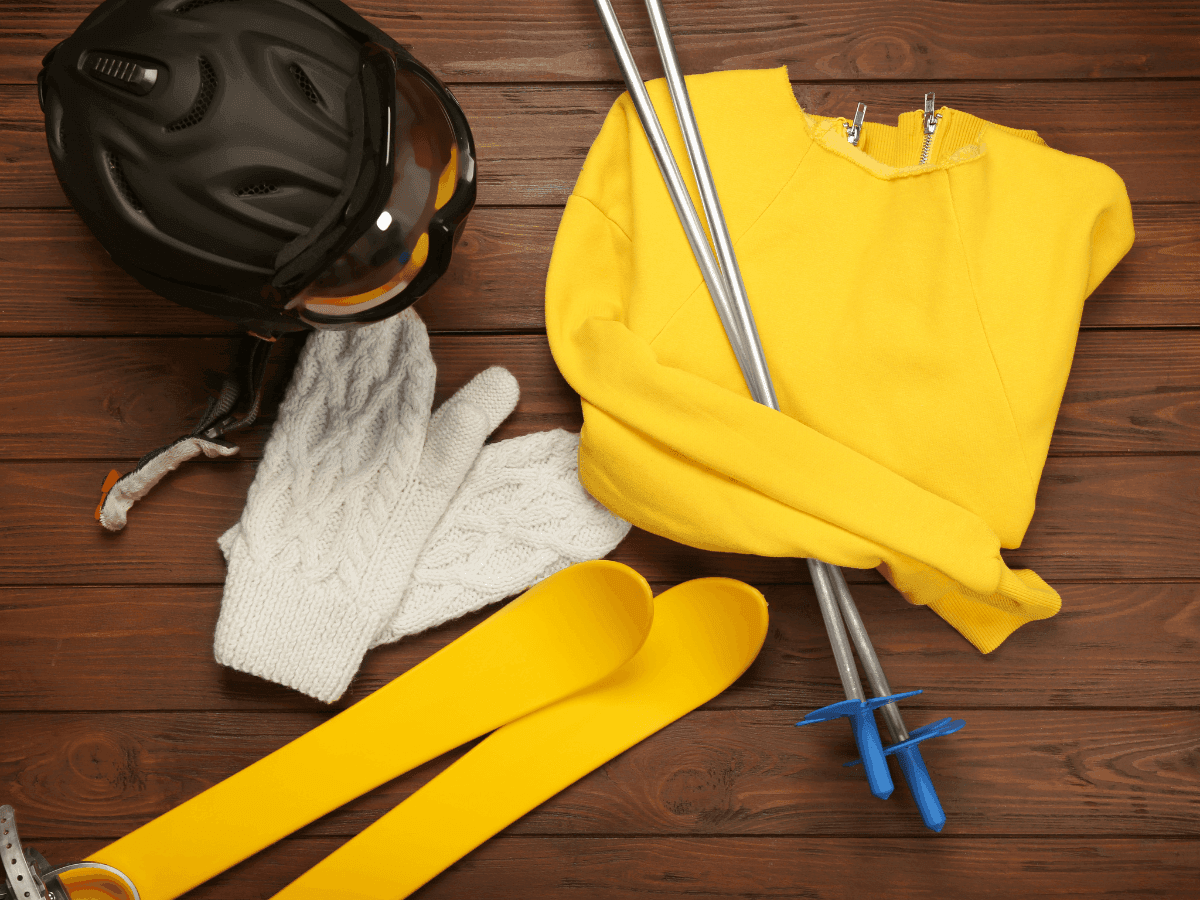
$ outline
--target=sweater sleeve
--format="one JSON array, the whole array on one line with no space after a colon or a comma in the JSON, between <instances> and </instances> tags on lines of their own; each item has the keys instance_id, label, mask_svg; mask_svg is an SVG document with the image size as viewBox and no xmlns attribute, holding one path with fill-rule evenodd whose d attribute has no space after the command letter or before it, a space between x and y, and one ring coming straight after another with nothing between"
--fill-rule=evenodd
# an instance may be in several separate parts
<instances>
[{"instance_id":1,"label":"sweater sleeve","mask_svg":"<svg viewBox=\"0 0 1200 900\"><path fill-rule=\"evenodd\" d=\"M951 191L980 315L1014 416L1034 482L1039 481L1071 365L1084 301L1132 246L1134 232L1130 205L1122 179L1110 168L1092 160L1060 152L992 127L982 136L990 149L979 165L951 170Z\"/></svg>"},{"instance_id":2,"label":"sweater sleeve","mask_svg":"<svg viewBox=\"0 0 1200 900\"><path fill-rule=\"evenodd\" d=\"M623 147L610 119L589 157L564 214L547 279L547 330L554 358L569 383L582 395L585 422L581 440L580 474L586 488L614 512L646 530L703 549L795 557L814 556L839 565L881 569L911 601L932 606L986 653L1022 623L1054 615L1060 605L1058 595L1031 572L1011 572L1001 558L999 537L982 518L927 490L803 423L687 371L660 362L640 323L631 323L627 299L647 250L632 243L620 209L609 210L603 185L630 184L628 143Z\"/></svg>"}]
</instances>

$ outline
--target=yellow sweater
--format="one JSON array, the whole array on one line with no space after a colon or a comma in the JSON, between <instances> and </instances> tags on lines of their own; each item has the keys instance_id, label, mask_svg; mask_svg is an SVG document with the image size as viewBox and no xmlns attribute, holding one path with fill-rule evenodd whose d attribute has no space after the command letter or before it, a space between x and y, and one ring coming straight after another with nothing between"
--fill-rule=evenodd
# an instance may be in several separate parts
<instances>
[{"instance_id":1,"label":"yellow sweater","mask_svg":"<svg viewBox=\"0 0 1200 900\"><path fill-rule=\"evenodd\" d=\"M687 80L782 412L752 402L627 95L617 100L588 156L558 231L546 287L548 337L557 365L584 402L579 475L597 500L643 529L698 548L771 556L814 557L842 566L879 569L911 602L930 606L985 653L1023 624L1058 612L1060 596L1033 571L1008 569L999 549L1019 546L1033 513L1035 496L1072 357L1083 301L1133 244L1131 211L1122 180L1105 165L1049 149L1035 133L1005 128L953 109L943 108L927 165L921 165L921 111L902 114L896 127L867 123L857 149L845 140L844 120L809 116L797 105L785 69L712 73ZM699 210L699 202L664 82L649 89Z\"/></svg>"}]
</instances>

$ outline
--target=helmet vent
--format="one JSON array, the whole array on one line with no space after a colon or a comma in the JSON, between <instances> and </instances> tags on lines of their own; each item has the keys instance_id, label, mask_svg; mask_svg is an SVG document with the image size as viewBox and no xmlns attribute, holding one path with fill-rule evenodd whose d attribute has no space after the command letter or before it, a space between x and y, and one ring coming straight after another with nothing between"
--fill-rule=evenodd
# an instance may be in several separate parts
<instances>
[{"instance_id":1,"label":"helmet vent","mask_svg":"<svg viewBox=\"0 0 1200 900\"><path fill-rule=\"evenodd\" d=\"M204 117L215 96L218 83L216 71L208 60L202 57L199 60L201 84L191 108L183 117L167 125L165 130L172 132L183 130L199 123Z\"/></svg>"},{"instance_id":2,"label":"helmet vent","mask_svg":"<svg viewBox=\"0 0 1200 900\"><path fill-rule=\"evenodd\" d=\"M105 152L105 159L114 183L125 201L138 212L143 212L143 206L123 173L119 159L110 152Z\"/></svg>"},{"instance_id":3,"label":"helmet vent","mask_svg":"<svg viewBox=\"0 0 1200 900\"><path fill-rule=\"evenodd\" d=\"M311 80L300 66L295 63L289 64L289 72L301 90L309 101L315 105L319 105L323 101L320 94Z\"/></svg>"},{"instance_id":4,"label":"helmet vent","mask_svg":"<svg viewBox=\"0 0 1200 900\"><path fill-rule=\"evenodd\" d=\"M236 190L234 196L241 197L253 197L266 195L275 193L278 189L278 185L267 182L261 182Z\"/></svg>"},{"instance_id":5,"label":"helmet vent","mask_svg":"<svg viewBox=\"0 0 1200 900\"><path fill-rule=\"evenodd\" d=\"M184 15L189 13L198 8L219 2L226 2L226 0L185 0L187 1L175 8L174 12L179 15Z\"/></svg>"}]
</instances>

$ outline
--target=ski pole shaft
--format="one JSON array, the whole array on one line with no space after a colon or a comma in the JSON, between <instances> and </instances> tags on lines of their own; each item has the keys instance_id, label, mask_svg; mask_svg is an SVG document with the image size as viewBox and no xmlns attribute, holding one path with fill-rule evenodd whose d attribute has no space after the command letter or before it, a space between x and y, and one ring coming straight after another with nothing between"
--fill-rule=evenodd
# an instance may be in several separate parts
<instances>
[{"instance_id":1,"label":"ski pole shaft","mask_svg":"<svg viewBox=\"0 0 1200 900\"><path fill-rule=\"evenodd\" d=\"M829 573L845 625L856 650L869 684L877 697L891 696L892 691L840 568L829 566ZM894 743L908 740L909 735L896 703L889 703L880 708Z\"/></svg>"},{"instance_id":2,"label":"ski pole shaft","mask_svg":"<svg viewBox=\"0 0 1200 900\"><path fill-rule=\"evenodd\" d=\"M701 199L702 206L733 308L733 318L745 344L749 365L743 368L743 375L756 401L778 411L779 407L747 294L688 93L661 0L645 0L653 33L676 114Z\"/></svg>"},{"instance_id":3,"label":"ski pole shaft","mask_svg":"<svg viewBox=\"0 0 1200 900\"><path fill-rule=\"evenodd\" d=\"M693 110L662 5L661 0L645 0L655 40L679 125L727 290L734 307L734 319L750 356L751 365L743 368L743 375L755 400L778 411L778 404L746 291ZM846 699L863 701L865 697L839 606L835 585L840 584L847 600L854 606L839 568L810 558L808 565ZM850 717L857 741L862 748L867 765L868 780L876 796L887 796L891 791L891 781L882 758L878 731L870 711L864 708ZM862 642L880 675L882 671L860 620L856 643ZM892 702L889 707L897 718L896 706Z\"/></svg>"},{"instance_id":4,"label":"ski pole shaft","mask_svg":"<svg viewBox=\"0 0 1200 900\"><path fill-rule=\"evenodd\" d=\"M671 149L609 0L593 0L628 89L630 96L680 222L741 370L753 394L756 390L747 374L755 370L750 352L740 331L729 290L706 236ZM767 395L773 399L773 390Z\"/></svg>"},{"instance_id":5,"label":"ski pole shaft","mask_svg":"<svg viewBox=\"0 0 1200 900\"><path fill-rule=\"evenodd\" d=\"M807 559L807 563L816 591L818 601L846 699L865 700L865 695L853 657L842 616L839 611L829 570L819 560Z\"/></svg>"},{"instance_id":6,"label":"ski pole shaft","mask_svg":"<svg viewBox=\"0 0 1200 900\"><path fill-rule=\"evenodd\" d=\"M712 237L721 261L718 267L659 121L609 0L594 1L680 220L714 301L746 382L755 400L778 411L778 404L738 264L670 32L660 0L646 0L651 26ZM817 561L808 562L847 698L863 699L861 686L845 636L832 586L840 584L852 610L854 606L839 569ZM880 677L883 672L859 618L857 638ZM894 704L888 704L894 718L898 716ZM817 577L824 567L829 568L825 577ZM835 640L835 633L841 633L841 642Z\"/></svg>"}]
</instances>

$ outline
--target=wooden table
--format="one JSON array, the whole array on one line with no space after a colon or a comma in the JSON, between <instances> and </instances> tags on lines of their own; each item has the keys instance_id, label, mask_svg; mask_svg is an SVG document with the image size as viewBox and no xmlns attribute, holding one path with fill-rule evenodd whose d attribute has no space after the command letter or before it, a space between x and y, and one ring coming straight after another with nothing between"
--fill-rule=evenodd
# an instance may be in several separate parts
<instances>
[{"instance_id":1,"label":"wooden table","mask_svg":"<svg viewBox=\"0 0 1200 900\"><path fill-rule=\"evenodd\" d=\"M1075 362L1030 531L1010 563L1034 568L1062 591L1063 613L1025 628L986 658L930 613L910 607L873 573L852 573L857 597L894 687L928 692L905 706L910 727L950 713L968 720L965 732L933 743L925 754L950 820L941 836L924 831L904 787L882 804L840 763L854 754L847 728L791 729L804 712L841 698L833 663L803 564L700 552L636 531L613 553L662 587L703 574L734 576L761 586L771 605L772 629L758 662L731 690L548 802L424 888L421 898L801 897L806 898L1188 898L1200 896L1200 185L1200 6L1189 2L796 2L780 0L672 0L668 5L685 71L788 65L800 103L817 114L850 115L861 99L876 122L920 106L923 94L997 122L1038 130L1053 147L1107 162L1127 181L1138 242L1087 304ZM126 533L105 534L91 518L103 475L189 428L229 363L237 335L223 323L161 301L116 269L68 206L50 168L33 84L41 56L91 10L90 0L4 0L0 7L0 446L0 802L14 802L26 840L61 862L89 853L326 719L329 710L290 691L216 666L210 649L225 569L214 539L237 519L271 420L268 414L233 461L190 464L135 508ZM541 290L562 206L606 111L623 87L589 0L360 0L356 6L442 75L461 99L479 144L480 196L450 273L418 307L434 335L441 398L487 364L506 364L522 383L522 402L498 436L581 424L577 399L555 370L544 338ZM438 772L442 759L323 819L188 896L233 900L266 897ZM479 615L372 653L342 706L366 695L482 619ZM640 3L617 4L644 73L660 71ZM268 409L277 403L299 343L290 339L278 359Z\"/></svg>"}]
</instances>

